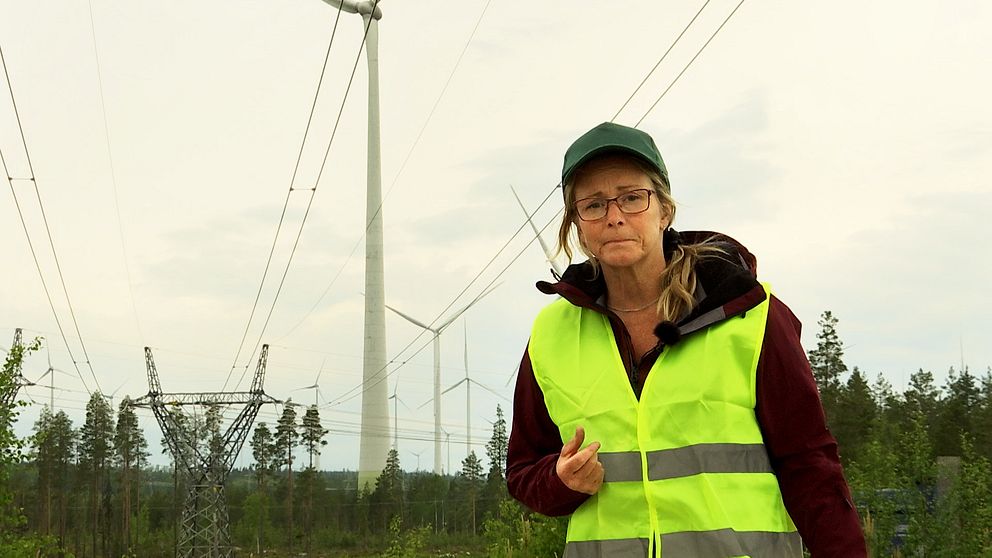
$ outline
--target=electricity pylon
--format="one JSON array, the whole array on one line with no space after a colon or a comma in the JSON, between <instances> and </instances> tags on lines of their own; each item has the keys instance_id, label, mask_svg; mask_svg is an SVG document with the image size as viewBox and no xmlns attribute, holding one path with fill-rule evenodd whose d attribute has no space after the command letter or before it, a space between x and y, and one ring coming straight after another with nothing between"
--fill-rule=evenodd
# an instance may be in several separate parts
<instances>
[{"instance_id":1,"label":"electricity pylon","mask_svg":"<svg viewBox=\"0 0 992 558\"><path fill-rule=\"evenodd\" d=\"M0 405L7 407L13 403L21 387L35 385L22 375L22 368L23 358L16 360L18 361L12 373L11 382L9 386L0 393ZM14 353L17 348L23 350L22 333L22 328L16 328L13 342L11 346L10 353ZM20 355L23 357L23 351Z\"/></svg>"},{"instance_id":2,"label":"electricity pylon","mask_svg":"<svg viewBox=\"0 0 992 558\"><path fill-rule=\"evenodd\" d=\"M177 545L177 556L181 558L228 558L234 556L234 548L230 541L229 519L224 490L225 481L245 441L262 404L279 402L263 392L263 383L269 345L263 345L250 391L246 392L191 392L163 393L150 347L144 348L149 387L149 393L133 402L133 406L150 407L162 430L165 442L188 484ZM216 406L244 406L223 433L217 432L207 448L197 443L196 434L183 426L181 406Z\"/></svg>"}]
</instances>

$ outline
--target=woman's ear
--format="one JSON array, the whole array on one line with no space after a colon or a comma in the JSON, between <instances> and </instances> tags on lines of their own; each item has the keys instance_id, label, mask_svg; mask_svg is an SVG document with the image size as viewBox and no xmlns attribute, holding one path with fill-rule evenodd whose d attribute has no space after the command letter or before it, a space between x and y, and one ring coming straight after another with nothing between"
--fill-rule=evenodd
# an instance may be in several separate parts
<instances>
[{"instance_id":1,"label":"woman's ear","mask_svg":"<svg viewBox=\"0 0 992 558\"><path fill-rule=\"evenodd\" d=\"M674 207L669 204L662 204L661 210L661 225L660 229L664 230L670 227L672 223L674 215Z\"/></svg>"}]
</instances>

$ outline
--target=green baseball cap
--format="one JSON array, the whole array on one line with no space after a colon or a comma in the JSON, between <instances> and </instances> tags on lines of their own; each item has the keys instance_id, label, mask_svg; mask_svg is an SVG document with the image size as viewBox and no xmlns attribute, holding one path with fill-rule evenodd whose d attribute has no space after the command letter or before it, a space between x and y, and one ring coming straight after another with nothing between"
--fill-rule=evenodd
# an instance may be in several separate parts
<instances>
[{"instance_id":1,"label":"green baseball cap","mask_svg":"<svg viewBox=\"0 0 992 558\"><path fill-rule=\"evenodd\" d=\"M565 153L562 174L562 185L566 184L573 173L583 164L595 156L615 152L630 154L639 158L646 162L664 178L665 182L669 182L667 170L659 151L651 136L640 130L609 122L604 122L585 133L572 144Z\"/></svg>"}]
</instances>

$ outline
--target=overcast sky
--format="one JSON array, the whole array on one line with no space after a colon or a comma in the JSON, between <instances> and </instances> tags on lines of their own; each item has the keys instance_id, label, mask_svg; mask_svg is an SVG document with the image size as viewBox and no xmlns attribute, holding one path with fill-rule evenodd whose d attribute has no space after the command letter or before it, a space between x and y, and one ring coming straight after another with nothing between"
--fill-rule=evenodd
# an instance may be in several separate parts
<instances>
[{"instance_id":1,"label":"overcast sky","mask_svg":"<svg viewBox=\"0 0 992 558\"><path fill-rule=\"evenodd\" d=\"M360 397L352 397L361 381L367 72L363 55L281 295L263 336L261 330L310 193L294 191L246 347L234 363L290 184L337 10L318 0L274 1L73 2L0 0L0 39L37 182L78 325L96 378L85 365L30 181L12 183L59 317L88 388L137 397L148 391L142 347L151 345L165 391L217 391L240 376L258 339L270 345L266 391L277 398L312 403L314 392L293 390L313 383L321 367L322 416L331 430L322 468L357 469ZM802 2L754 0L745 3L653 110L646 112L738 3L714 0L617 119L652 133L671 171L679 230L720 230L742 241L759 259L759 273L804 322L803 344L813 348L819 313L829 309L838 317L848 365L887 378L899 392L918 368L932 370L940 383L962 362L981 375L992 365L989 234L985 221L992 212L992 82L990 78L992 7L986 2ZM556 184L565 147L588 128L612 118L703 2L405 2L383 0L379 35L387 303L425 322L462 306L495 280L503 283L442 335L443 387L462 379L466 330L470 374L506 398L535 313L549 301L532 283L548 276L546 259L528 231L509 188L513 185L542 226L562 207ZM0 199L0 243L4 260L0 305L0 346L8 349L15 328L49 339L52 365L71 374L56 376L55 402L81 424L87 395L56 326L8 185ZM391 314L387 323L390 386L412 410L400 406L400 457L406 469L432 468L431 339ZM301 189L314 185L362 38L361 18L342 15L296 182ZM5 82L0 89L0 147L12 177L30 176ZM464 390L444 395L443 416L455 469L466 454ZM500 397L472 389L472 435L482 453ZM34 380L48 368L44 350L26 361L24 374ZM156 447L161 435L150 413L141 411L146 434ZM23 412L18 431L29 433L39 405ZM49 389L31 386L20 397L47 402ZM273 423L281 408L268 406L258 418ZM237 463L251 462L247 447Z\"/></svg>"}]
</instances>

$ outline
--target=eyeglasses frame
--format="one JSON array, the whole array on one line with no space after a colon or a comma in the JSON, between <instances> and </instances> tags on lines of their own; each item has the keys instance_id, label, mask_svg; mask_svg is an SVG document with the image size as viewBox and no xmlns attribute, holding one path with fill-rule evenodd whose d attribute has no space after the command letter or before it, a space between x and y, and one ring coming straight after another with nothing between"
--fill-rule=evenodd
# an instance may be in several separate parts
<instances>
[{"instance_id":1,"label":"eyeglasses frame","mask_svg":"<svg viewBox=\"0 0 992 558\"><path fill-rule=\"evenodd\" d=\"M621 213L625 215L635 215L647 211L650 207L650 200L653 194L657 195L654 190L649 188L639 188L626 191L615 197L609 198L603 198L596 196L587 197L574 201L572 205L577 217L582 221L587 222L599 221L607 216L609 212L609 207L610 203L615 203ZM648 202L644 209L631 212L625 211L619 202L619 198L634 192L640 192L643 191L648 193L647 198ZM598 199L606 202L605 210L603 216L593 219L587 219L583 218L579 210L578 205L580 202L592 199Z\"/></svg>"}]
</instances>

